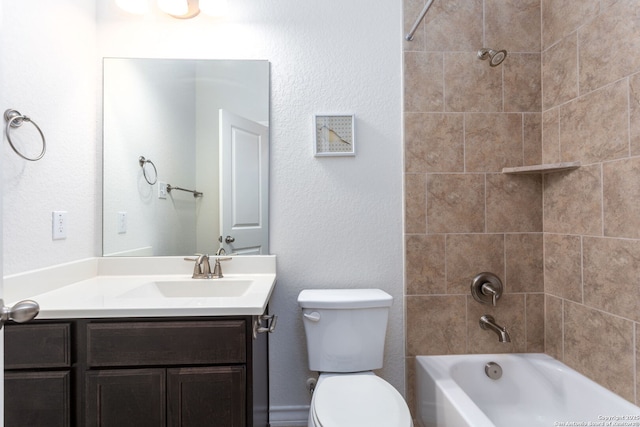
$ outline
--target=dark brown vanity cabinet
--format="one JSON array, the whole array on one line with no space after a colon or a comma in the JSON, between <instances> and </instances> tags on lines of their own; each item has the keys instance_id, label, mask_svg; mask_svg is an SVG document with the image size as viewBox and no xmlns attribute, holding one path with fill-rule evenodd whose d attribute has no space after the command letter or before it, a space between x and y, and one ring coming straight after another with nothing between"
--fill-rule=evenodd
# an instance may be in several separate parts
<instances>
[{"instance_id":1,"label":"dark brown vanity cabinet","mask_svg":"<svg viewBox=\"0 0 640 427\"><path fill-rule=\"evenodd\" d=\"M8 364L6 368L5 426L64 426L137 427L266 426L268 422L267 337L261 333L255 340L252 335L253 320L251 316L244 317L131 319L99 319L75 320L60 324L37 323L20 325L8 325L5 337L7 355L12 354L18 342L25 342L25 349L33 350L33 330L48 338L48 342L59 342L61 325L66 325L67 347L67 363L57 362L52 370L42 364ZM43 422L23 422L24 410L41 414ZM29 387L28 400L8 393L21 392L20 388Z\"/></svg>"}]
</instances>

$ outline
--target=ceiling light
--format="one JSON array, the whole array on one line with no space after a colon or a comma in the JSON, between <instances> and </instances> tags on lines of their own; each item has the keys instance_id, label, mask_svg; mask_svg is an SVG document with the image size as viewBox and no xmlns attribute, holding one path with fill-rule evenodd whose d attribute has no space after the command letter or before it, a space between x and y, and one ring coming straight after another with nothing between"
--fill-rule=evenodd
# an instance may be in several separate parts
<instances>
[{"instance_id":1,"label":"ceiling light","mask_svg":"<svg viewBox=\"0 0 640 427\"><path fill-rule=\"evenodd\" d=\"M149 0L116 0L115 2L118 7L125 11L129 13L141 15L148 13L150 11Z\"/></svg>"},{"instance_id":2,"label":"ceiling light","mask_svg":"<svg viewBox=\"0 0 640 427\"><path fill-rule=\"evenodd\" d=\"M204 14L217 17L221 16L225 16L227 14L228 6L227 0L199 0L199 5L200 9Z\"/></svg>"},{"instance_id":3,"label":"ceiling light","mask_svg":"<svg viewBox=\"0 0 640 427\"><path fill-rule=\"evenodd\" d=\"M164 12L171 15L176 16L181 16L187 14L189 10L188 0L158 0L158 7Z\"/></svg>"},{"instance_id":4,"label":"ceiling light","mask_svg":"<svg viewBox=\"0 0 640 427\"><path fill-rule=\"evenodd\" d=\"M201 10L205 14L214 17L218 17L226 15L228 7L227 0L157 0L157 6L159 9L173 17L181 19L188 19L197 16ZM116 5L127 12L141 15L151 12L150 0L115 0Z\"/></svg>"}]
</instances>

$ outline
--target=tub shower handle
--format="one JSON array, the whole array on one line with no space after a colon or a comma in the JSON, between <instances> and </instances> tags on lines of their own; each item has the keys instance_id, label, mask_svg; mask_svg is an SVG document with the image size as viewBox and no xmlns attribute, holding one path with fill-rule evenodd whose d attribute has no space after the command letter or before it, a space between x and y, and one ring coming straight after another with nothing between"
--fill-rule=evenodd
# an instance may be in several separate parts
<instances>
[{"instance_id":1,"label":"tub shower handle","mask_svg":"<svg viewBox=\"0 0 640 427\"><path fill-rule=\"evenodd\" d=\"M495 274L488 272L484 272L475 276L471 284L471 293L475 300L481 303L496 306L498 300L501 296L503 292L503 286L501 281Z\"/></svg>"},{"instance_id":2,"label":"tub shower handle","mask_svg":"<svg viewBox=\"0 0 640 427\"><path fill-rule=\"evenodd\" d=\"M481 292L485 295L491 295L492 305L496 307L498 293L491 285L490 283L484 283L481 288Z\"/></svg>"}]
</instances>

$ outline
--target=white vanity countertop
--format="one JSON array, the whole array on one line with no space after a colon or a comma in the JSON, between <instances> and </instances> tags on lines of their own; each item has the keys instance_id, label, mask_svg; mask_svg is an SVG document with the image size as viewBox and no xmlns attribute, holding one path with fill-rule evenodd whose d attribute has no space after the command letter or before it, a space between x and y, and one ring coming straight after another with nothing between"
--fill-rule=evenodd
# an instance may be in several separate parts
<instances>
[{"instance_id":1,"label":"white vanity countertop","mask_svg":"<svg viewBox=\"0 0 640 427\"><path fill-rule=\"evenodd\" d=\"M224 279L191 279L194 262L187 262L180 257L118 258L93 258L4 277L5 302L10 306L23 299L34 299L40 306L39 319L68 318L206 316L260 315L265 312L276 281L275 256L241 256L222 263Z\"/></svg>"}]
</instances>

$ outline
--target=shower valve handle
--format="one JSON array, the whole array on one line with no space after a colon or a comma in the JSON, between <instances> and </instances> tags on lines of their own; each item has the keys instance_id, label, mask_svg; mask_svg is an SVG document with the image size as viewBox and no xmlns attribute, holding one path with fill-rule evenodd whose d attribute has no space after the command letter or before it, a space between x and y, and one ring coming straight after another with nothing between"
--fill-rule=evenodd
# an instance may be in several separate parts
<instances>
[{"instance_id":1,"label":"shower valve handle","mask_svg":"<svg viewBox=\"0 0 640 427\"><path fill-rule=\"evenodd\" d=\"M471 284L471 293L475 300L483 304L490 304L496 307L498 299L502 296L503 291L503 286L501 281L494 273L484 272L475 276Z\"/></svg>"},{"instance_id":2,"label":"shower valve handle","mask_svg":"<svg viewBox=\"0 0 640 427\"><path fill-rule=\"evenodd\" d=\"M498 293L493 287L490 282L485 282L481 287L481 292L485 295L490 295L492 299L492 305L495 306L497 305L497 301Z\"/></svg>"}]
</instances>

